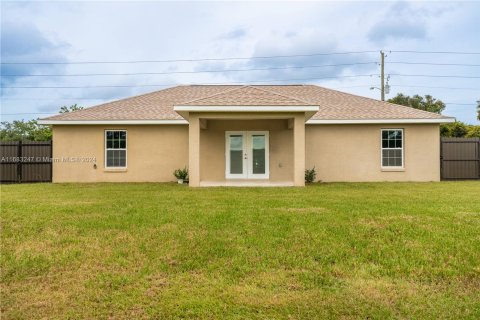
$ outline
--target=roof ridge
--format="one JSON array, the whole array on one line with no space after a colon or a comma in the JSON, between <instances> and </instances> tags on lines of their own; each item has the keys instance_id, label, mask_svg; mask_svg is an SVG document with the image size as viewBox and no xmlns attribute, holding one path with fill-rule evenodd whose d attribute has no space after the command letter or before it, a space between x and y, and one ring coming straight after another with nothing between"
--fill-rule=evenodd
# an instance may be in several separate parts
<instances>
[{"instance_id":1,"label":"roof ridge","mask_svg":"<svg viewBox=\"0 0 480 320\"><path fill-rule=\"evenodd\" d=\"M316 104L312 104L312 102L308 102L304 100L297 98L291 96L285 95L268 90L259 88L255 85L238 85L238 87L222 91L218 93L200 98L195 99L183 102L181 103L184 104L190 104L194 102L203 100L211 98L220 95L230 92L238 90L241 90L245 88L251 88L256 90L261 91L274 95L304 103L308 104L309 105L318 105Z\"/></svg>"},{"instance_id":2,"label":"roof ridge","mask_svg":"<svg viewBox=\"0 0 480 320\"><path fill-rule=\"evenodd\" d=\"M181 104L188 104L197 101L206 99L217 96L218 95L233 91L238 90L246 86L247 85L240 85L237 87L233 88L224 90L220 92L214 94L199 98L197 98L190 100L182 102Z\"/></svg>"},{"instance_id":3,"label":"roof ridge","mask_svg":"<svg viewBox=\"0 0 480 320\"><path fill-rule=\"evenodd\" d=\"M248 86L258 90L266 92L272 94L280 96L286 98L298 101L303 103L307 103L308 105L312 105L312 102L308 102L305 100L290 96L281 94L279 93L273 92L269 90L257 88L253 86L249 85ZM316 103L315 105L317 105Z\"/></svg>"}]
</instances>

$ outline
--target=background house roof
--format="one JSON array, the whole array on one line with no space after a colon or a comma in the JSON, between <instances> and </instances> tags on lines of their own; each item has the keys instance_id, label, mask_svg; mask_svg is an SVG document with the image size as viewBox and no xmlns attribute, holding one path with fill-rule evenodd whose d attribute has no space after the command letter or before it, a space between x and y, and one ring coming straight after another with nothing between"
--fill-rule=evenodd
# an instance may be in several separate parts
<instances>
[{"instance_id":1,"label":"background house roof","mask_svg":"<svg viewBox=\"0 0 480 320\"><path fill-rule=\"evenodd\" d=\"M179 120L184 119L174 111L174 106L180 105L201 106L209 105L236 106L319 106L319 111L310 119L317 120L412 119L447 119L449 118L438 114L355 95L313 85L190 85L174 87L99 105L74 112L61 114L46 118L44 120L82 121L109 120Z\"/></svg>"}]
</instances>

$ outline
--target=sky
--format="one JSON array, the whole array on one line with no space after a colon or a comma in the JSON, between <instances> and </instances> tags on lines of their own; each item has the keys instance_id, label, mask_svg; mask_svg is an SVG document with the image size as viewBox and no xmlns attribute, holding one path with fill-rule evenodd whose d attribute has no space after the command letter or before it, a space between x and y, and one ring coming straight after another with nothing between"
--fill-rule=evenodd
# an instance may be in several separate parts
<instances>
[{"instance_id":1,"label":"sky","mask_svg":"<svg viewBox=\"0 0 480 320\"><path fill-rule=\"evenodd\" d=\"M480 34L478 30L479 2L419 2L399 1L377 2L273 2L120 2L106 1L84 2L45 2L1 1L1 121L41 118L57 113L61 106L76 104L86 107L179 84L223 83L272 84L309 83L368 97L380 99L380 49L385 51L385 73L391 87L387 100L398 93L424 95L429 94L448 104L443 114L471 124L477 124L475 108L480 96Z\"/></svg>"}]
</instances>

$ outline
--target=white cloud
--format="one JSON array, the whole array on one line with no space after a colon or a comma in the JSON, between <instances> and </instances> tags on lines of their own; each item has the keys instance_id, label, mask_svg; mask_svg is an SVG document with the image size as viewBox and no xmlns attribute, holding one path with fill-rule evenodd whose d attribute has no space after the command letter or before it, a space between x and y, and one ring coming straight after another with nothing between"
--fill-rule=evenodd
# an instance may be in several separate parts
<instances>
[{"instance_id":1,"label":"white cloud","mask_svg":"<svg viewBox=\"0 0 480 320\"><path fill-rule=\"evenodd\" d=\"M427 2L423 3L333 2L263 2L259 3L217 2L210 3L186 2L95 2L75 3L53 2L8 4L2 2L2 33L12 31L11 22L23 27L24 38L44 39L38 44L46 49L35 50L35 55L10 54L9 59L76 61L151 60L221 57L243 57L298 54L317 52L376 50L382 49L432 51L480 51L480 42L476 33L479 5L475 3L448 4ZM318 77L378 73L378 66L358 65L323 68L277 70L248 72L123 76L32 78L15 78L15 85L60 86L79 86L216 82ZM378 53L357 55L305 57L293 59L223 61L205 64L189 62L175 63L70 65L47 71L51 73L111 73L185 71L230 68L253 68L350 63L378 60ZM52 111L65 104L77 102L88 106L100 101L65 101L60 98L119 98L156 89L151 87L126 88L58 89L2 89L2 113ZM429 89L421 86L478 87L478 79L414 78L392 76L392 93L429 94L448 102L473 102L471 107L448 107L446 113L474 123L474 102L479 98L476 91ZM450 74L479 75L479 68L413 66L388 63L393 61L444 62L478 62L478 56L425 55L391 53L387 58L387 72L406 74ZM343 89L354 93L378 98L378 92L369 90L370 85L378 85L378 77L342 78L313 81L318 84L331 87L352 87ZM8 52L18 52L23 44L13 42L6 47ZM8 100L4 98L27 99L53 99L48 102L41 100ZM34 72L47 72L35 68ZM2 60L6 58L2 48Z\"/></svg>"}]
</instances>

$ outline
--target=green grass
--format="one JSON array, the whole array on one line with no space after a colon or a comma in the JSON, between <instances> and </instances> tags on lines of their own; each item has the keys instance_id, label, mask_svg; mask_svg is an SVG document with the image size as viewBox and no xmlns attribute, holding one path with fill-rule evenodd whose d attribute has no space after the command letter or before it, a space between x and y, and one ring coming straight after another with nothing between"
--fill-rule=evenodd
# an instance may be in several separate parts
<instances>
[{"instance_id":1,"label":"green grass","mask_svg":"<svg viewBox=\"0 0 480 320\"><path fill-rule=\"evenodd\" d=\"M196 189L170 184L53 184L5 185L1 187L1 269L1 299L2 319L65 318L91 318L128 319L137 318L272 319L353 318L480 319L480 182L443 182L439 183L392 183L318 184L302 188L218 188Z\"/></svg>"}]
</instances>

